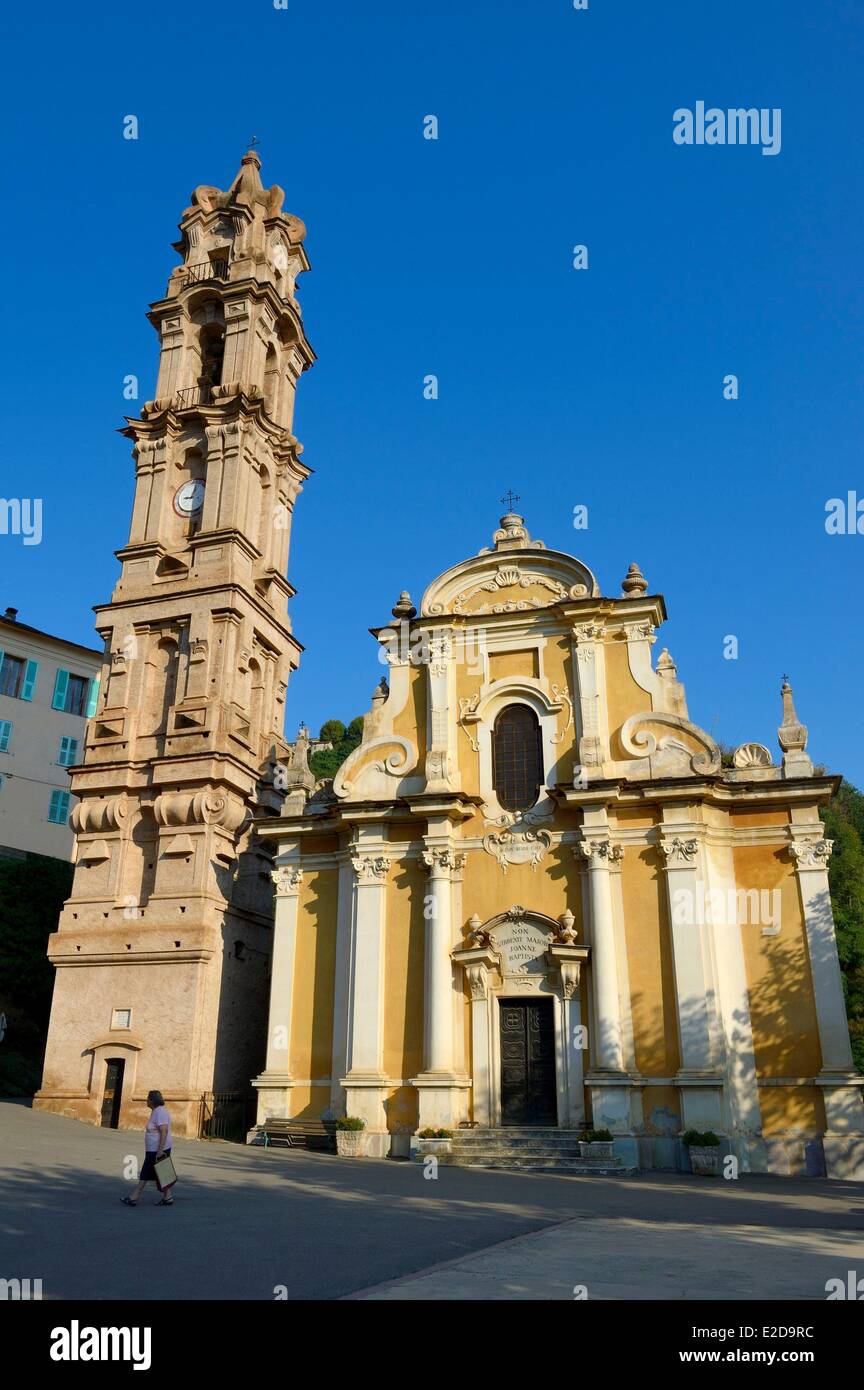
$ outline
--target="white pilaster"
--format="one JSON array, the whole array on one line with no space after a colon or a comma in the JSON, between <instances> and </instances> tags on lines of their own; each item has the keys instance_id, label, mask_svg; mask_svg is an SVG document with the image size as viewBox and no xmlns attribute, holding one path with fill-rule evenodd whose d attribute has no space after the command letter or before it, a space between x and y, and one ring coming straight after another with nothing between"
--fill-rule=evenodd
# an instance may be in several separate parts
<instances>
[{"instance_id":1,"label":"white pilaster","mask_svg":"<svg viewBox=\"0 0 864 1390\"><path fill-rule=\"evenodd\" d=\"M271 876L275 886L275 904L267 1042L265 1071L251 1083L258 1092L258 1123L270 1117L290 1118L291 1092L294 1082L290 1067L290 1050L294 987L298 908L303 874L299 866L299 848L283 855Z\"/></svg>"},{"instance_id":2,"label":"white pilaster","mask_svg":"<svg viewBox=\"0 0 864 1390\"><path fill-rule=\"evenodd\" d=\"M822 1060L822 1066L816 1081L822 1091L826 1116L826 1131L823 1137L826 1172L832 1178L864 1178L864 1105L851 1051L827 870L833 843L806 825L795 825L793 816L793 840L789 847L795 861L807 939Z\"/></svg>"},{"instance_id":3,"label":"white pilaster","mask_svg":"<svg viewBox=\"0 0 864 1390\"><path fill-rule=\"evenodd\" d=\"M681 1091L683 1129L718 1130L722 1127L721 1101L722 1083L717 1050L716 1000L706 928L703 921L701 886L698 869L699 842L693 835L671 833L677 826L663 824L665 834L659 845L666 882L671 929L680 1051L678 1078Z\"/></svg>"},{"instance_id":4,"label":"white pilaster","mask_svg":"<svg viewBox=\"0 0 864 1390\"><path fill-rule=\"evenodd\" d=\"M454 1002L452 950L454 943L451 874L462 867L465 858L439 839L427 839L422 858L429 872L428 888L424 908L426 924L424 990L424 1069L411 1083L419 1089L419 1127L452 1127L462 1116L467 1079L456 1072L454 1049Z\"/></svg>"},{"instance_id":5,"label":"white pilaster","mask_svg":"<svg viewBox=\"0 0 864 1390\"><path fill-rule=\"evenodd\" d=\"M390 1084L383 1062L385 916L387 881L390 864L383 845L370 842L369 830L364 829L354 846L351 861L356 879L352 920L350 959L351 971L348 998L347 1072L341 1080L345 1093L347 1112L364 1120L366 1128L366 1154L383 1157L390 1149L385 1103Z\"/></svg>"},{"instance_id":6,"label":"white pilaster","mask_svg":"<svg viewBox=\"0 0 864 1390\"><path fill-rule=\"evenodd\" d=\"M489 973L498 966L498 959L494 952L486 948L455 951L452 958L464 971L470 994L473 1073L473 1119L480 1127L487 1127L493 1125L494 1057L490 1012Z\"/></svg>"},{"instance_id":7,"label":"white pilaster","mask_svg":"<svg viewBox=\"0 0 864 1390\"><path fill-rule=\"evenodd\" d=\"M619 846L613 846L607 834L592 832L573 848L574 857L587 861L589 880L589 897L594 997L595 1027L592 1043L593 1071L623 1073L622 1034L612 889L609 864L621 862L624 850Z\"/></svg>"},{"instance_id":8,"label":"white pilaster","mask_svg":"<svg viewBox=\"0 0 864 1390\"><path fill-rule=\"evenodd\" d=\"M707 879L708 901L736 903L735 920L728 912L709 924L718 988L718 1012L723 1037L724 1113L732 1147L739 1160L741 1172L765 1171L765 1155L761 1137L762 1123L742 933L744 926L737 919L737 886L731 845L706 845L703 850Z\"/></svg>"},{"instance_id":9,"label":"white pilaster","mask_svg":"<svg viewBox=\"0 0 864 1390\"><path fill-rule=\"evenodd\" d=\"M571 632L573 647L573 664L578 694L578 750L579 762L582 767L600 767L608 754L608 733L604 685L605 669L601 626L591 622L574 625Z\"/></svg>"}]
</instances>

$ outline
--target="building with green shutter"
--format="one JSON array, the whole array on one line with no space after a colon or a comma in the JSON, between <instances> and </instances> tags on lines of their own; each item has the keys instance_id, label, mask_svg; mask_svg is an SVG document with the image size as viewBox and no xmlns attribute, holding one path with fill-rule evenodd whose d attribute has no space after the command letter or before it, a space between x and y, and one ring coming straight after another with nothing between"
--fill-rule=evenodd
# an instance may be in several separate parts
<instances>
[{"instance_id":1,"label":"building with green shutter","mask_svg":"<svg viewBox=\"0 0 864 1390\"><path fill-rule=\"evenodd\" d=\"M0 618L0 858L22 858L31 853L70 861L75 841L69 820L74 801L69 788L69 769L83 759L86 721L95 708L102 653L19 622L17 609L7 608Z\"/></svg>"}]
</instances>

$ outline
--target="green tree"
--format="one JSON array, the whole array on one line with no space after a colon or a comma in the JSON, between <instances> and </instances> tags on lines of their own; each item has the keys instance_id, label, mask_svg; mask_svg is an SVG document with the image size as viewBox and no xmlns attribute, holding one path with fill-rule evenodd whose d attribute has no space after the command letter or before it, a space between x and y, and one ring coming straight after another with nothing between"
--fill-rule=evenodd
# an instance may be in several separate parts
<instances>
[{"instance_id":1,"label":"green tree","mask_svg":"<svg viewBox=\"0 0 864 1390\"><path fill-rule=\"evenodd\" d=\"M317 751L310 756L309 762L311 770L317 779L332 778L349 755L361 743L363 730L363 715L354 718L347 727L338 719L329 720L322 724L318 739L333 743L332 749Z\"/></svg>"},{"instance_id":2,"label":"green tree","mask_svg":"<svg viewBox=\"0 0 864 1390\"><path fill-rule=\"evenodd\" d=\"M844 780L830 807L822 814L827 837L835 841L828 871L853 1054L858 1069L864 1072L864 794Z\"/></svg>"},{"instance_id":3,"label":"green tree","mask_svg":"<svg viewBox=\"0 0 864 1390\"><path fill-rule=\"evenodd\" d=\"M68 862L33 855L24 860L0 860L0 1014L5 1016L5 1035L0 1043L0 1094L29 1094L39 1083L53 989L54 971L46 956L48 937L56 928L60 911L71 890L73 867Z\"/></svg>"}]
</instances>

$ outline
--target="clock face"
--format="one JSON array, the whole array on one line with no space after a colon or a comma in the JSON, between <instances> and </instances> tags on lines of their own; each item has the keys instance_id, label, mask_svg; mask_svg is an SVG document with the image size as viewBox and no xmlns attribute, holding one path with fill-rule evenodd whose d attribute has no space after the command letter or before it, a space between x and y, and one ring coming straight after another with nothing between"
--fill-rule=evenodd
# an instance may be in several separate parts
<instances>
[{"instance_id":1,"label":"clock face","mask_svg":"<svg viewBox=\"0 0 864 1390\"><path fill-rule=\"evenodd\" d=\"M205 488L203 482L199 480L191 480L179 486L174 497L174 509L180 516L187 517L199 511L203 504Z\"/></svg>"}]
</instances>

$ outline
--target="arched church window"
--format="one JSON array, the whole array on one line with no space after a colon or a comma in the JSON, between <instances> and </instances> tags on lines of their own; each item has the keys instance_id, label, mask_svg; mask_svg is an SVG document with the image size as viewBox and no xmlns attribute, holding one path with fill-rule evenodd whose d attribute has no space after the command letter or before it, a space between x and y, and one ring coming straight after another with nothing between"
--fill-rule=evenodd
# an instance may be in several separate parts
<instances>
[{"instance_id":1,"label":"arched church window","mask_svg":"<svg viewBox=\"0 0 864 1390\"><path fill-rule=\"evenodd\" d=\"M527 705L513 704L502 709L495 721L492 736L493 785L500 805L504 810L517 811L527 810L536 803L544 778L541 731L537 716Z\"/></svg>"}]
</instances>

